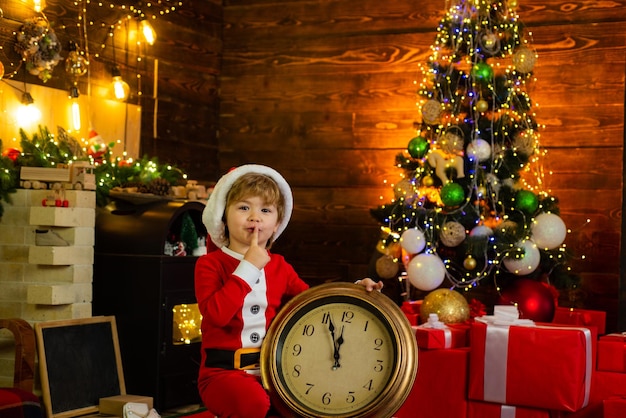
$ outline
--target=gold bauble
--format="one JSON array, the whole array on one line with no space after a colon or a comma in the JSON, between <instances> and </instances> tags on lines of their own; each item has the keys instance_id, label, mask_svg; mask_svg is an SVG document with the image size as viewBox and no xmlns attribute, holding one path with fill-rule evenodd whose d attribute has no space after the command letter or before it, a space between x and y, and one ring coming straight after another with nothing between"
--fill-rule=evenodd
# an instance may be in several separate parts
<instances>
[{"instance_id":1,"label":"gold bauble","mask_svg":"<svg viewBox=\"0 0 626 418\"><path fill-rule=\"evenodd\" d=\"M398 276L399 269L399 265L394 259L394 258L388 255L383 255L377 259L375 267L376 267L376 272L381 279L390 279Z\"/></svg>"},{"instance_id":2,"label":"gold bauble","mask_svg":"<svg viewBox=\"0 0 626 418\"><path fill-rule=\"evenodd\" d=\"M435 312L438 316L439 320L447 324L461 323L467 321L470 313L469 304L463 295L456 291L442 288L443 289L437 289L429 293L424 299L421 305L420 312L420 320L425 323L430 314Z\"/></svg>"},{"instance_id":3,"label":"gold bauble","mask_svg":"<svg viewBox=\"0 0 626 418\"><path fill-rule=\"evenodd\" d=\"M470 255L468 255L464 261L463 264L464 268L471 271L475 269L477 265L477 261Z\"/></svg>"},{"instance_id":4,"label":"gold bauble","mask_svg":"<svg viewBox=\"0 0 626 418\"><path fill-rule=\"evenodd\" d=\"M487 101L483 99L481 99L477 101L476 105L476 109L477 111L482 113L486 112L489 108L489 105Z\"/></svg>"},{"instance_id":5,"label":"gold bauble","mask_svg":"<svg viewBox=\"0 0 626 418\"><path fill-rule=\"evenodd\" d=\"M422 185L426 187L430 187L433 186L434 182L434 179L430 176L424 176L422 179Z\"/></svg>"}]
</instances>

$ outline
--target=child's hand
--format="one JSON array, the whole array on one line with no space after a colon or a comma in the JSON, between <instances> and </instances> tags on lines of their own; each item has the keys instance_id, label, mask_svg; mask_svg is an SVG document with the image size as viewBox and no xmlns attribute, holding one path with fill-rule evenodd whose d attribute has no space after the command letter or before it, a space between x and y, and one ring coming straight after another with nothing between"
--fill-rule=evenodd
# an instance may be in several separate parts
<instances>
[{"instance_id":1,"label":"child's hand","mask_svg":"<svg viewBox=\"0 0 626 418\"><path fill-rule=\"evenodd\" d=\"M258 244L259 232L258 227L254 229L252 234L250 247L244 255L244 259L256 266L259 270L263 268L270 261L270 257L266 249L261 247Z\"/></svg>"},{"instance_id":2,"label":"child's hand","mask_svg":"<svg viewBox=\"0 0 626 418\"><path fill-rule=\"evenodd\" d=\"M370 278L363 278L365 279L358 280L354 283L360 285L361 285L365 287L367 291L371 291L376 290L380 291L383 287L383 283L382 281L376 282L374 281Z\"/></svg>"}]
</instances>

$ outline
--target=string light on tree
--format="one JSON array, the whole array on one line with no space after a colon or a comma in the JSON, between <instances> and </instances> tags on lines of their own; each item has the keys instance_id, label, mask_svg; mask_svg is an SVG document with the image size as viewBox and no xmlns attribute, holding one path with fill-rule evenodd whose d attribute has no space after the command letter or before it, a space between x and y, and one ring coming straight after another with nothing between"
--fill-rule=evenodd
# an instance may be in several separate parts
<instances>
[{"instance_id":1,"label":"string light on tree","mask_svg":"<svg viewBox=\"0 0 626 418\"><path fill-rule=\"evenodd\" d=\"M532 34L520 23L515 0L454 0L441 20L427 61L419 65L415 130L404 151L396 156L396 165L403 170L403 183L414 188L403 187L393 201L372 210L372 214L391 234L381 241L389 245L403 241L402 235L411 231L424 231L425 248L398 261L406 268L411 285L424 291L443 285L469 290L481 284L525 278L539 280L559 280L556 286L565 289L575 287L578 277L561 273L568 270L565 243L567 229L559 214L558 201L546 187L544 164L546 153L540 146L540 131L544 128L536 122L538 106L529 93L536 80L533 73L539 61L532 44Z\"/></svg>"}]
</instances>

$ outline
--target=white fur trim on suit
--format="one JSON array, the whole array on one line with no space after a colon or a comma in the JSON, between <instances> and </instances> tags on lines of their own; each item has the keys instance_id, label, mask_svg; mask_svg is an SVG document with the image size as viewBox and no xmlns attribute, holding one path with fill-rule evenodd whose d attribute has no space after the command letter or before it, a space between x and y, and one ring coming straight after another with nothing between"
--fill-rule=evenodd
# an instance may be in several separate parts
<instances>
[{"instance_id":1,"label":"white fur trim on suit","mask_svg":"<svg viewBox=\"0 0 626 418\"><path fill-rule=\"evenodd\" d=\"M202 218L204 224L211 239L216 246L220 248L228 244L228 242L224 235L225 229L223 218L226 207L226 197L232 186L237 179L244 174L251 173L256 173L266 175L274 180L277 184L285 200L285 207L283 219L280 223L274 236L274 241L284 231L290 219L293 208L293 196L289 185L282 175L275 170L269 167L261 165L250 164L238 167L232 170L220 178L210 195L203 213Z\"/></svg>"}]
</instances>

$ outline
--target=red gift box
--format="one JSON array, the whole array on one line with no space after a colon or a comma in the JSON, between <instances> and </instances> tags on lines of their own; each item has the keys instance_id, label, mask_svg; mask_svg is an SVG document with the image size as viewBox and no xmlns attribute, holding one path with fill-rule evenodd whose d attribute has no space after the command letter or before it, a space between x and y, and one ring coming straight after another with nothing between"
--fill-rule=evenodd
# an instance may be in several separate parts
<instances>
[{"instance_id":1,"label":"red gift box","mask_svg":"<svg viewBox=\"0 0 626 418\"><path fill-rule=\"evenodd\" d=\"M442 328L429 328L426 323L425 325L415 326L412 327L416 336L418 347L422 349L442 349L467 347L468 343L469 325L461 324L454 324L445 326Z\"/></svg>"},{"instance_id":2,"label":"red gift box","mask_svg":"<svg viewBox=\"0 0 626 418\"><path fill-rule=\"evenodd\" d=\"M599 338L598 345L597 369L601 371L605 371L626 373L626 335L622 334L609 334Z\"/></svg>"},{"instance_id":3,"label":"red gift box","mask_svg":"<svg viewBox=\"0 0 626 418\"><path fill-rule=\"evenodd\" d=\"M596 326L599 335L605 334L606 330L606 312L602 311L560 307L556 307L553 321L552 322L556 324L563 324L579 326Z\"/></svg>"},{"instance_id":4,"label":"red gift box","mask_svg":"<svg viewBox=\"0 0 626 418\"><path fill-rule=\"evenodd\" d=\"M419 349L418 359L419 363L417 375L411 391L401 408L393 416L397 418L439 418L465 418L467 413L467 384L469 349L464 347L459 349L435 350L427 350Z\"/></svg>"},{"instance_id":5,"label":"red gift box","mask_svg":"<svg viewBox=\"0 0 626 418\"><path fill-rule=\"evenodd\" d=\"M468 413L467 418L550 418L551 416L548 410L534 408L518 407L485 402L473 401L468 401Z\"/></svg>"},{"instance_id":6,"label":"red gift box","mask_svg":"<svg viewBox=\"0 0 626 418\"><path fill-rule=\"evenodd\" d=\"M404 301L401 307L401 309L405 314L411 325L416 326L419 324L419 317L422 300L417 301Z\"/></svg>"},{"instance_id":7,"label":"red gift box","mask_svg":"<svg viewBox=\"0 0 626 418\"><path fill-rule=\"evenodd\" d=\"M626 397L611 397L603 401L604 413L604 418L622 418L626 417Z\"/></svg>"},{"instance_id":8,"label":"red gift box","mask_svg":"<svg viewBox=\"0 0 626 418\"><path fill-rule=\"evenodd\" d=\"M575 411L587 405L589 399L593 366L592 351L592 335L589 329L558 326L539 326L527 320L509 321L501 321L493 317L482 316L472 324L470 335L471 346L470 359L469 390L468 395L470 399L493 402L508 405L523 406L553 410Z\"/></svg>"}]
</instances>

